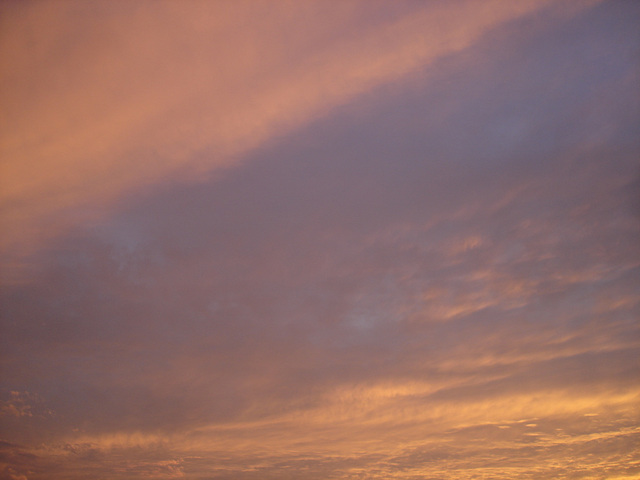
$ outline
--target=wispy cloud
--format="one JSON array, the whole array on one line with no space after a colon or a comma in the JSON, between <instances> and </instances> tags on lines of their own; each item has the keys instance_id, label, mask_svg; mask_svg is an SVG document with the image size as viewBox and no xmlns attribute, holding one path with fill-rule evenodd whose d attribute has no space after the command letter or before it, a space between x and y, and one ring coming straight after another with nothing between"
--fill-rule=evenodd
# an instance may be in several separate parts
<instances>
[{"instance_id":1,"label":"wispy cloud","mask_svg":"<svg viewBox=\"0 0 640 480\"><path fill-rule=\"evenodd\" d=\"M458 2L431 5L381 4L375 11L392 19L387 22L368 12L370 6L354 2L330 8L323 2L290 3L242 2L189 2L180 6L172 2L138 2L128 5L105 2L54 2L7 6L3 31L3 81L2 178L4 249L9 258L41 248L44 240L80 221L92 220L128 193L143 190L160 181L209 177L213 172L238 162L243 154L384 83L392 82L447 55L463 50L495 26L541 8L546 2L538 0L517 2ZM591 2L573 2L572 11Z\"/></svg>"}]
</instances>

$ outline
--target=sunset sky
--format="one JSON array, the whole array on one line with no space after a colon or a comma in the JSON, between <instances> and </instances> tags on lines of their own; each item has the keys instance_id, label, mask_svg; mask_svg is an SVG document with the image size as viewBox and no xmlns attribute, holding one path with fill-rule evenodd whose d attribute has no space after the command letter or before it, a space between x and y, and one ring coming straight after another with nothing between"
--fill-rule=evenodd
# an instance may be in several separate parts
<instances>
[{"instance_id":1,"label":"sunset sky","mask_svg":"<svg viewBox=\"0 0 640 480\"><path fill-rule=\"evenodd\" d=\"M9 0L0 5L0 480L389 480L616 480L640 478L640 4L634 0Z\"/></svg>"}]
</instances>

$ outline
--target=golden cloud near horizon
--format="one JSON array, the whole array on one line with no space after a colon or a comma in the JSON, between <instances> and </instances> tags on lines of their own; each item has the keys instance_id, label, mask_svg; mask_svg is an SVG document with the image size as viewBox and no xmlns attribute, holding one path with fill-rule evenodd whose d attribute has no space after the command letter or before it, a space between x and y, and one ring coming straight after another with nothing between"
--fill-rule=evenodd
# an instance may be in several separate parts
<instances>
[{"instance_id":1,"label":"golden cloud near horizon","mask_svg":"<svg viewBox=\"0 0 640 480\"><path fill-rule=\"evenodd\" d=\"M472 470L476 474L489 467L501 479L514 468L529 474L539 469L541 473L530 478L541 479L556 467L554 455L562 455L562 449L573 449L576 461L597 464L608 460L590 454L593 445L605 442L632 442L640 433L640 427L631 425L640 393L637 388L619 392L601 391L587 395L570 391L540 391L534 396L527 393L500 396L492 399L424 402L424 394L434 387L414 382L368 386L344 387L327 396L317 408L291 412L255 420L234 420L174 433L130 431L89 435L79 433L60 440L58 447L52 444L31 450L42 458L61 459L89 452L115 458L132 469L138 463L146 465L161 450L164 458L173 457L182 466L194 458L210 473L218 470L216 459L221 459L237 473L303 459L321 458L348 464L339 468L343 475L353 474L357 468L348 466L349 460L364 456L369 478L405 478L409 471L432 475L446 470L452 478L462 478ZM464 461L448 471L440 455L455 447L456 453L466 452L482 465L465 467ZM435 455L433 462L411 462L399 470L388 465L416 452ZM514 456L512 466L502 458L509 452ZM167 471L161 478L169 478L176 471Z\"/></svg>"}]
</instances>

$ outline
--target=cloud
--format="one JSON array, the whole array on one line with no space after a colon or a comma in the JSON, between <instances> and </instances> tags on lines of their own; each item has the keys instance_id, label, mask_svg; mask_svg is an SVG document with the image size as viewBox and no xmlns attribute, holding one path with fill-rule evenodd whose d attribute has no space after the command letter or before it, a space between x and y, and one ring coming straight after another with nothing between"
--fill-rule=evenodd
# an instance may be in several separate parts
<instances>
[{"instance_id":1,"label":"cloud","mask_svg":"<svg viewBox=\"0 0 640 480\"><path fill-rule=\"evenodd\" d=\"M4 6L10 20L3 29L3 159L3 213L5 257L21 256L41 248L44 241L76 224L105 214L124 196L172 179L200 179L238 162L243 155L378 86L394 81L441 58L464 49L497 25L540 9L546 2L538 0L511 4L463 2L415 7L409 4L379 5L374 11L356 2L328 9L324 2L227 4L196 2L178 6L172 2L153 2L153 6L71 2ZM387 14L393 21L381 21Z\"/></svg>"},{"instance_id":2,"label":"cloud","mask_svg":"<svg viewBox=\"0 0 640 480\"><path fill-rule=\"evenodd\" d=\"M148 187L111 208L110 214L59 231L31 258L40 267L23 282L5 284L2 293L2 385L6 392L37 392L54 415L2 416L2 432L13 441L7 469L36 478L298 478L546 478L633 477L637 434L638 270L638 225L634 208L638 145L633 136L638 110L633 92L636 10L621 2L570 11L552 6L500 23L491 10L471 1L459 24L433 52L395 57L400 45L422 45L424 24L446 27L447 12L396 7L391 26L375 15L362 20L355 3L333 13L313 4L292 7L292 18L280 20L280 6L263 22L252 19L256 13L234 3L218 18L193 16L194 36L218 31L248 48L259 43L261 32L243 38L226 19L246 19L248 26L270 29L258 56L232 63L228 78L262 72L269 87L290 80L295 101L287 102L259 142L230 158L243 164L220 175L199 175L222 158L216 132L210 144L189 132L178 135L195 153L179 153L149 178L134 171L107 187L120 199L127 182ZM133 47L154 50L157 24L166 25L163 5L150 20L133 8L129 22L154 42ZM330 72L359 67L366 72L344 90L304 72ZM189 118L198 98L207 112L212 101L194 82L192 101L177 95L177 115L156 125ZM198 182L161 181L183 154ZM299 18L300 43L268 40ZM130 25L117 26L122 12L113 12L103 28L122 28L122 39L130 39ZM299 54L305 71L282 67L268 76L268 65L285 65ZM146 142L160 131L146 121L140 120ZM321 115L314 94L332 90ZM298 79L312 100L307 106L295 91ZM77 194L89 203L107 199L94 192ZM333 30L314 26L322 11ZM175 144L169 134L157 151ZM243 103L230 93L229 106ZM180 10L174 29L183 30ZM130 148L117 134L113 143ZM251 101L263 98L259 87Z\"/></svg>"}]
</instances>

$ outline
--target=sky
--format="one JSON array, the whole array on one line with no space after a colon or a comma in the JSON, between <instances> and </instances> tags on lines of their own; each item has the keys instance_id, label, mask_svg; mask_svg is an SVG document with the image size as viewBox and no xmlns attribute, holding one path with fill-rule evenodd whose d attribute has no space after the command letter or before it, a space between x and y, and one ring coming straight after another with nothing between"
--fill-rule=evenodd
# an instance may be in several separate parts
<instances>
[{"instance_id":1,"label":"sky","mask_svg":"<svg viewBox=\"0 0 640 480\"><path fill-rule=\"evenodd\" d=\"M458 480L640 479L640 29L640 3L633 0L256 0L8 1L0 8L0 480L255 480Z\"/></svg>"}]
</instances>

